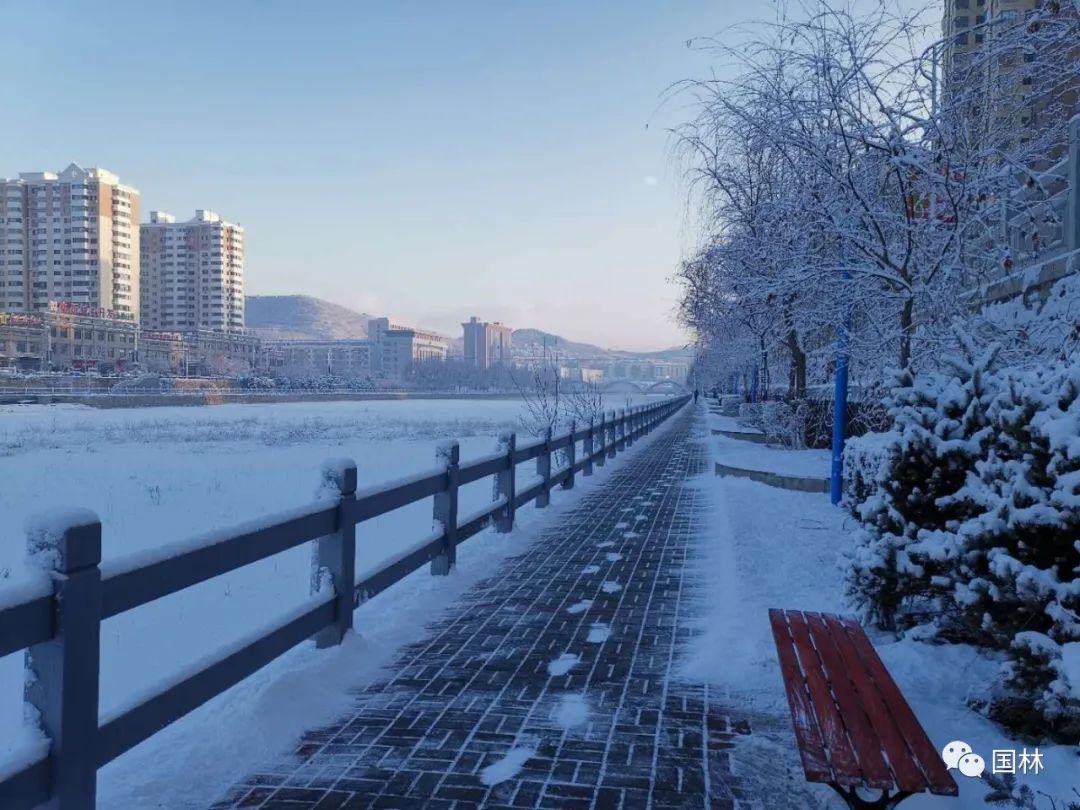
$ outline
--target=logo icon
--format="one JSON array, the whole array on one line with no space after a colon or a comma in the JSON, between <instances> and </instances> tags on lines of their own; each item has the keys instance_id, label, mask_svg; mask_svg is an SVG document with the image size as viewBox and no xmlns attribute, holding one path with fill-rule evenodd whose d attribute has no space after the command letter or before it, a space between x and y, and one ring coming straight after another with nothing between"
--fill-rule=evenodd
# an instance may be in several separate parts
<instances>
[{"instance_id":1,"label":"logo icon","mask_svg":"<svg viewBox=\"0 0 1080 810\"><path fill-rule=\"evenodd\" d=\"M942 750L941 756L949 770L957 769L963 775L972 778L979 778L985 770L985 761L981 756L975 753L970 745L960 740L949 742Z\"/></svg>"},{"instance_id":2,"label":"logo icon","mask_svg":"<svg viewBox=\"0 0 1080 810\"><path fill-rule=\"evenodd\" d=\"M977 778L981 776L985 769L985 760L978 754L971 753L965 755L959 760L958 769L965 776L972 778Z\"/></svg>"},{"instance_id":3,"label":"logo icon","mask_svg":"<svg viewBox=\"0 0 1080 810\"><path fill-rule=\"evenodd\" d=\"M949 770L958 768L960 759L965 756L973 753L972 747L965 742L957 740L949 743L944 747L941 753L942 758Z\"/></svg>"}]
</instances>

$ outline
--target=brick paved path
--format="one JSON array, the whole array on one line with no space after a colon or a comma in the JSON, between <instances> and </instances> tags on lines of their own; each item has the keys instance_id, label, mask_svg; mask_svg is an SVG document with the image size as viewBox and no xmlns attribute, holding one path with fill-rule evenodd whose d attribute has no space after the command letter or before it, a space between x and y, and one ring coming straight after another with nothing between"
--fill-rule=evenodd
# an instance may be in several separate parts
<instances>
[{"instance_id":1,"label":"brick paved path","mask_svg":"<svg viewBox=\"0 0 1080 810\"><path fill-rule=\"evenodd\" d=\"M724 709L711 703L706 687L675 683L668 677L680 645L689 638L686 609L693 579L684 569L692 550L688 541L702 517L703 499L685 480L705 470L704 447L687 439L703 427L695 409L687 408L645 448L622 460L564 521L538 538L524 554L507 562L499 576L479 584L430 629L426 640L401 649L391 675L356 694L355 711L332 726L308 733L293 758L272 771L252 775L215 808L516 808L736 808L739 796L728 768L727 749L738 726ZM491 786L485 783L483 770L505 758L513 750L525 759L518 774Z\"/></svg>"}]
</instances>

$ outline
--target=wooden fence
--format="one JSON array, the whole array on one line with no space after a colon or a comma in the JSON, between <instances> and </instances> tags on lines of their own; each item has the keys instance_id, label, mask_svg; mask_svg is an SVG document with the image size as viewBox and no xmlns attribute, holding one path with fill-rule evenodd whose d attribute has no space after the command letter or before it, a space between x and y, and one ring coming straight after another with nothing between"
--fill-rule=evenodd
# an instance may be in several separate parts
<instances>
[{"instance_id":1,"label":"wooden fence","mask_svg":"<svg viewBox=\"0 0 1080 810\"><path fill-rule=\"evenodd\" d=\"M0 763L0 809L21 810L47 803L62 810L88 810L96 805L96 770L311 637L320 647L338 645L352 626L354 608L429 562L432 574L447 574L455 564L457 545L493 524L499 533L512 530L516 509L535 500L537 507L548 506L552 488L573 489L576 474L587 475L688 403L686 396L608 414L586 425L518 447L515 434L503 434L497 452L462 465L457 441L446 442L436 452L440 469L358 494L356 466L349 460L328 464L323 473L339 494L337 502L324 500L265 519L206 542L176 545L101 568L101 524L92 512L68 515L54 536L31 538L33 552L51 559L50 586L36 592L0 595L0 658L24 649L27 675L24 700L36 713L49 742L48 751L30 762ZM148 698L99 719L100 622L218 576L311 541L321 577L313 577L312 597L278 626L231 648L216 660ZM429 497L433 499L434 533L361 580L355 579L356 527L360 523ZM490 476L495 480L493 503L476 513L458 518L459 487ZM516 466L534 459L539 480L521 490L516 485ZM553 459L566 462L553 470Z\"/></svg>"}]
</instances>

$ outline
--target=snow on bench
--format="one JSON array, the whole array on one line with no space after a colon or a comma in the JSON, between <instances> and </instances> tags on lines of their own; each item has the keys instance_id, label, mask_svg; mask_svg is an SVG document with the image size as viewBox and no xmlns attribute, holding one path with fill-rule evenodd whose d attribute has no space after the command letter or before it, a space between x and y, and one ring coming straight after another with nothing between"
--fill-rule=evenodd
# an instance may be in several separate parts
<instances>
[{"instance_id":1,"label":"snow on bench","mask_svg":"<svg viewBox=\"0 0 1080 810\"><path fill-rule=\"evenodd\" d=\"M854 620L827 614L771 609L769 615L806 780L827 784L836 790L852 810L891 810L910 795L927 792L942 796L958 796L957 785L861 627ZM855 792L859 789L881 790L879 797L869 801Z\"/></svg>"}]
</instances>

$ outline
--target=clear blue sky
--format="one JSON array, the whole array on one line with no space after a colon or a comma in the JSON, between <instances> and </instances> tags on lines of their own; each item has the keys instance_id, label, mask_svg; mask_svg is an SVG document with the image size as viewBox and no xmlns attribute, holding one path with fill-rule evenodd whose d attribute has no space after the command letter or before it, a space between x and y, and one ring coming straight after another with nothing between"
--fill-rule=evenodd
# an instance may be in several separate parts
<instances>
[{"instance_id":1,"label":"clear blue sky","mask_svg":"<svg viewBox=\"0 0 1080 810\"><path fill-rule=\"evenodd\" d=\"M668 84L706 70L703 55L687 49L688 38L715 33L737 17L766 12L772 4L721 0L601 0L385 2L36 2L0 0L5 44L0 50L0 103L7 112L0 133L0 176L62 168L70 162L107 168L141 191L143 215L160 208L187 219L196 208L210 208L246 227L248 293L308 293L352 307L457 334L459 322L471 314L617 347L652 350L684 342L671 317L675 291L668 281L690 236L684 223L683 190L664 129L687 114L679 103L659 104Z\"/></svg>"}]
</instances>

